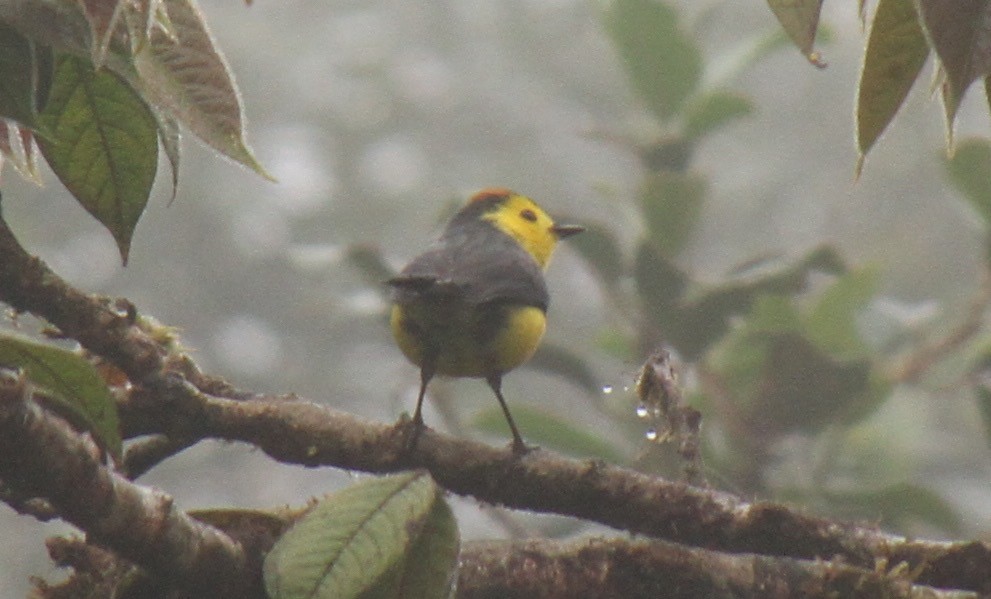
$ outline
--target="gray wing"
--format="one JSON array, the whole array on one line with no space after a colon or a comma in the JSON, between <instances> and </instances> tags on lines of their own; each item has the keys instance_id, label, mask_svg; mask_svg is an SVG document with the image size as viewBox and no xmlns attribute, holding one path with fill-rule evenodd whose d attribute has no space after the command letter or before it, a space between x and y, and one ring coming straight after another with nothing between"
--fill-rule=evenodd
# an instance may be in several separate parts
<instances>
[{"instance_id":1,"label":"gray wing","mask_svg":"<svg viewBox=\"0 0 991 599\"><path fill-rule=\"evenodd\" d=\"M443 238L408 264L400 274L387 282L394 290L394 300L402 303L425 297L458 298L475 305L490 303L517 303L547 309L549 299L542 271L534 259L513 240L496 231L486 234L476 232L456 239Z\"/></svg>"}]
</instances>

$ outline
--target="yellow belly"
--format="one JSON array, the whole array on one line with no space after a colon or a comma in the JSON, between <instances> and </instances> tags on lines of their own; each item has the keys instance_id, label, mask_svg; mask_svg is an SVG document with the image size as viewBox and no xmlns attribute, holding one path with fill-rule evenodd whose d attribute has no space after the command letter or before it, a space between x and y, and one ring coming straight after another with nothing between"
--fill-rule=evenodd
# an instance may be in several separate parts
<instances>
[{"instance_id":1,"label":"yellow belly","mask_svg":"<svg viewBox=\"0 0 991 599\"><path fill-rule=\"evenodd\" d=\"M390 322L393 334L402 352L412 363L422 367L424 358L430 348L436 355L436 374L457 377L485 377L506 372L524 363L533 355L545 331L546 319L543 311L533 306L508 306L501 309L495 322L491 321L492 316L455 309L439 309L429 306L404 306L395 305L392 310Z\"/></svg>"}]
</instances>

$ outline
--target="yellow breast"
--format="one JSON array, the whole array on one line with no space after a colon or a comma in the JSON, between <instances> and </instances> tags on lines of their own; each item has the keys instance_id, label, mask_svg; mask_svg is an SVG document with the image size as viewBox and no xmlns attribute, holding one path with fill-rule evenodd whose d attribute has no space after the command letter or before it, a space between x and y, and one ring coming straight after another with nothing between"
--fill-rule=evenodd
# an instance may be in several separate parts
<instances>
[{"instance_id":1,"label":"yellow breast","mask_svg":"<svg viewBox=\"0 0 991 599\"><path fill-rule=\"evenodd\" d=\"M423 357L428 346L437 352L436 373L444 376L485 378L491 375L504 373L526 362L536 350L545 331L546 319L543 310L532 306L506 307L492 331L483 330L493 324L480 314L450 312L439 314L423 306L406 306L394 305L390 317L391 330L403 354L417 366L423 366Z\"/></svg>"}]
</instances>

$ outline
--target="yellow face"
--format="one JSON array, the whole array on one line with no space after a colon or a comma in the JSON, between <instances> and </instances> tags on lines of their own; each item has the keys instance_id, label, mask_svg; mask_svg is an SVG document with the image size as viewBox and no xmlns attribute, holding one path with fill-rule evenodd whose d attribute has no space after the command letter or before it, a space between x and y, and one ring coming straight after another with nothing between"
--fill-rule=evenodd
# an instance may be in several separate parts
<instances>
[{"instance_id":1,"label":"yellow face","mask_svg":"<svg viewBox=\"0 0 991 599\"><path fill-rule=\"evenodd\" d=\"M546 268L559 237L558 233L554 231L554 223L550 216L528 197L510 192L506 201L500 204L497 208L483 216L501 230L512 237L533 256L542 268Z\"/></svg>"}]
</instances>

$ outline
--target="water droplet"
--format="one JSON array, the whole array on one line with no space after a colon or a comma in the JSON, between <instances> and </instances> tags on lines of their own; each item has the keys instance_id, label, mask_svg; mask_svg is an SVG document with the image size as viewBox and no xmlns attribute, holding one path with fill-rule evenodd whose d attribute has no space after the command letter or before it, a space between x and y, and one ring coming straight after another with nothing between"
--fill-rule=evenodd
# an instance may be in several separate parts
<instances>
[{"instance_id":1,"label":"water droplet","mask_svg":"<svg viewBox=\"0 0 991 599\"><path fill-rule=\"evenodd\" d=\"M636 415L641 418L644 418L648 416L649 412L648 407L643 404L641 404L636 407Z\"/></svg>"},{"instance_id":2,"label":"water droplet","mask_svg":"<svg viewBox=\"0 0 991 599\"><path fill-rule=\"evenodd\" d=\"M629 392L630 388L628 385L624 385L623 387L623 391L625 392Z\"/></svg>"},{"instance_id":3,"label":"water droplet","mask_svg":"<svg viewBox=\"0 0 991 599\"><path fill-rule=\"evenodd\" d=\"M612 393L614 389L612 385L604 385L602 388L602 392L605 394L610 394Z\"/></svg>"},{"instance_id":4,"label":"water droplet","mask_svg":"<svg viewBox=\"0 0 991 599\"><path fill-rule=\"evenodd\" d=\"M650 441L654 441L658 438L658 434L655 428L651 427L645 431L645 437Z\"/></svg>"}]
</instances>

